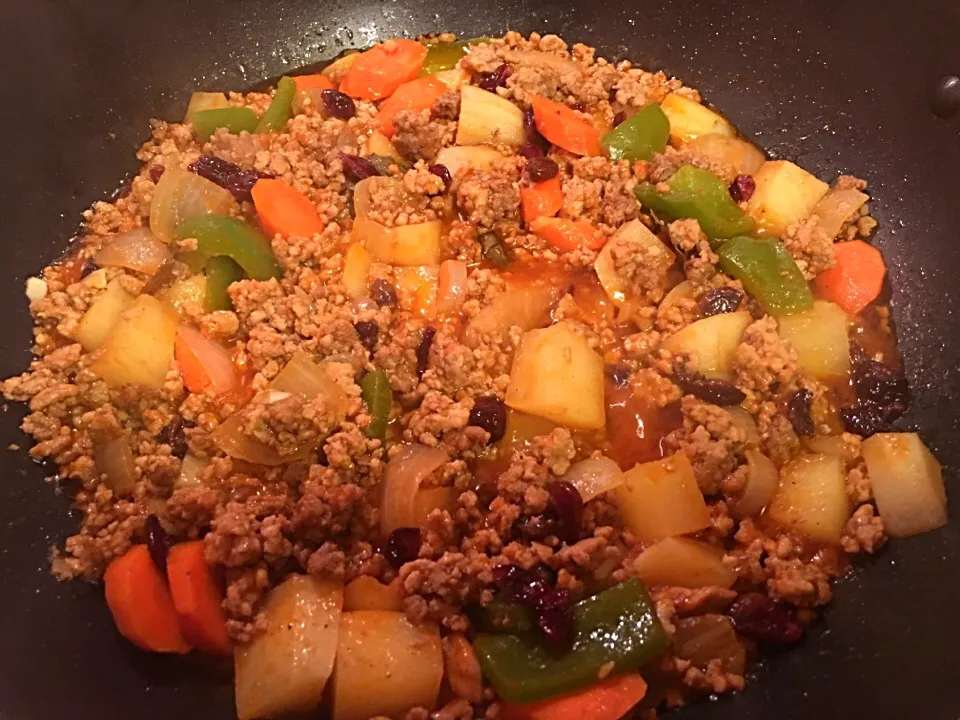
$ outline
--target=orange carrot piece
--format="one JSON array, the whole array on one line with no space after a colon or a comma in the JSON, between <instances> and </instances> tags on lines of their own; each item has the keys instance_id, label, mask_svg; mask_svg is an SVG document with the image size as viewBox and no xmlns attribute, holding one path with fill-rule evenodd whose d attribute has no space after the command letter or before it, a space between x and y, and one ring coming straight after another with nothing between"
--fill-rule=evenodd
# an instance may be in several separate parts
<instances>
[{"instance_id":1,"label":"orange carrot piece","mask_svg":"<svg viewBox=\"0 0 960 720\"><path fill-rule=\"evenodd\" d=\"M435 77L429 76L410 81L399 86L381 105L376 119L383 134L388 137L392 137L397 130L392 121L400 111L408 110L417 112L430 109L436 100L448 91L447 86L440 80Z\"/></svg>"},{"instance_id":2,"label":"orange carrot piece","mask_svg":"<svg viewBox=\"0 0 960 720\"><path fill-rule=\"evenodd\" d=\"M297 190L278 179L263 178L257 181L251 192L255 207L263 227L270 237L279 234L285 237L295 236L308 238L323 231L326 225L318 214L315 205Z\"/></svg>"},{"instance_id":3,"label":"orange carrot piece","mask_svg":"<svg viewBox=\"0 0 960 720\"><path fill-rule=\"evenodd\" d=\"M567 106L536 95L531 101L537 130L550 142L574 154L585 156L601 155L602 151L597 130L592 123Z\"/></svg>"},{"instance_id":4,"label":"orange carrot piece","mask_svg":"<svg viewBox=\"0 0 960 720\"><path fill-rule=\"evenodd\" d=\"M626 674L609 678L591 687L560 696L530 703L515 703L501 702L501 719L506 720L617 720L627 714L646 694L648 684L637 674Z\"/></svg>"},{"instance_id":5,"label":"orange carrot piece","mask_svg":"<svg viewBox=\"0 0 960 720\"><path fill-rule=\"evenodd\" d=\"M182 326L176 331L174 352L184 385L191 393L201 393L212 387L217 395L231 392L236 389L239 383L238 374L228 351L216 342L207 338L197 330L188 326Z\"/></svg>"},{"instance_id":6,"label":"orange carrot piece","mask_svg":"<svg viewBox=\"0 0 960 720\"><path fill-rule=\"evenodd\" d=\"M155 652L184 654L192 649L181 632L176 611L163 576L153 561L146 545L134 545L123 555L110 563L104 575L106 601L119 631L123 636L142 649Z\"/></svg>"},{"instance_id":7,"label":"orange carrot piece","mask_svg":"<svg viewBox=\"0 0 960 720\"><path fill-rule=\"evenodd\" d=\"M333 82L327 76L320 74L313 74L293 77L297 90L302 91L310 89L335 89Z\"/></svg>"},{"instance_id":8,"label":"orange carrot piece","mask_svg":"<svg viewBox=\"0 0 960 720\"><path fill-rule=\"evenodd\" d=\"M232 654L232 645L226 628L226 617L222 608L223 595L204 556L204 541L198 540L178 544L171 548L167 561L167 573L171 596L184 635L194 646L208 653L228 656Z\"/></svg>"},{"instance_id":9,"label":"orange carrot piece","mask_svg":"<svg viewBox=\"0 0 960 720\"><path fill-rule=\"evenodd\" d=\"M536 235L562 251L571 251L583 247L594 250L600 250L604 245L607 239L600 230L587 220L573 220L565 218L541 217L530 223L530 230Z\"/></svg>"},{"instance_id":10,"label":"orange carrot piece","mask_svg":"<svg viewBox=\"0 0 960 720\"><path fill-rule=\"evenodd\" d=\"M391 39L374 46L360 55L349 68L341 81L339 90L354 98L372 100L376 100L390 96L400 85L417 77L428 51L425 45L407 39Z\"/></svg>"},{"instance_id":11,"label":"orange carrot piece","mask_svg":"<svg viewBox=\"0 0 960 720\"><path fill-rule=\"evenodd\" d=\"M849 314L854 315L860 312L880 294L886 269L882 254L875 248L860 239L834 244L836 264L816 277L814 283L815 289L819 296L838 305Z\"/></svg>"},{"instance_id":12,"label":"orange carrot piece","mask_svg":"<svg viewBox=\"0 0 960 720\"><path fill-rule=\"evenodd\" d=\"M563 205L563 197L560 178L558 175L550 179L520 189L521 204L524 221L529 224L540 217L551 217L557 214Z\"/></svg>"},{"instance_id":13,"label":"orange carrot piece","mask_svg":"<svg viewBox=\"0 0 960 720\"><path fill-rule=\"evenodd\" d=\"M446 260L440 266L438 276L437 303L437 311L444 313L458 312L465 299L467 279L467 266L465 262L454 260Z\"/></svg>"}]
</instances>

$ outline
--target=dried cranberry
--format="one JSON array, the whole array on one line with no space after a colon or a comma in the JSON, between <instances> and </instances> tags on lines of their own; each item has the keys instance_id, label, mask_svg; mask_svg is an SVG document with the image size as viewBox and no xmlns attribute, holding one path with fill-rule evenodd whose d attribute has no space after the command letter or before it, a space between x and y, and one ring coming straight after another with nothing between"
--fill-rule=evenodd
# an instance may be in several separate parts
<instances>
[{"instance_id":1,"label":"dried cranberry","mask_svg":"<svg viewBox=\"0 0 960 720\"><path fill-rule=\"evenodd\" d=\"M420 528L405 527L393 530L390 534L384 547L384 555L388 561L394 568L399 569L405 564L417 559L422 541Z\"/></svg>"},{"instance_id":2,"label":"dried cranberry","mask_svg":"<svg viewBox=\"0 0 960 720\"><path fill-rule=\"evenodd\" d=\"M519 152L525 157L534 157L540 155L545 155L551 144L542 136L537 128L535 116L532 109L528 108L524 114L524 127L526 142L521 148ZM527 152L533 153L528 155Z\"/></svg>"},{"instance_id":3,"label":"dried cranberry","mask_svg":"<svg viewBox=\"0 0 960 720\"><path fill-rule=\"evenodd\" d=\"M526 570L516 565L507 565L494 568L493 573L494 580L506 600L523 604L533 608L538 606L542 598L552 591L543 576L532 570Z\"/></svg>"},{"instance_id":4,"label":"dried cranberry","mask_svg":"<svg viewBox=\"0 0 960 720\"><path fill-rule=\"evenodd\" d=\"M556 535L558 525L557 521L544 515L538 515L530 517L523 517L517 520L514 526L515 531L525 539L533 541L542 541L552 535Z\"/></svg>"},{"instance_id":5,"label":"dried cranberry","mask_svg":"<svg viewBox=\"0 0 960 720\"><path fill-rule=\"evenodd\" d=\"M806 389L801 389L793 394L788 401L787 410L788 417L797 435L803 437L812 437L815 432L815 427L811 415L811 404L813 397L812 391Z\"/></svg>"},{"instance_id":6,"label":"dried cranberry","mask_svg":"<svg viewBox=\"0 0 960 720\"><path fill-rule=\"evenodd\" d=\"M151 514L146 519L145 526L147 537L147 548L154 563L162 573L166 573L167 557L169 550L174 544L172 539L162 526L156 515Z\"/></svg>"},{"instance_id":7,"label":"dried cranberry","mask_svg":"<svg viewBox=\"0 0 960 720\"><path fill-rule=\"evenodd\" d=\"M621 110L615 114L613 121L613 126L615 127L623 123L628 117L625 111Z\"/></svg>"},{"instance_id":8,"label":"dried cranberry","mask_svg":"<svg viewBox=\"0 0 960 720\"><path fill-rule=\"evenodd\" d=\"M317 449L315 455L317 464L323 467L329 467L329 460L323 445L320 445Z\"/></svg>"},{"instance_id":9,"label":"dried cranberry","mask_svg":"<svg viewBox=\"0 0 960 720\"><path fill-rule=\"evenodd\" d=\"M526 172L531 182L538 183L551 179L557 176L559 168L556 162L549 158L545 157L535 157L527 161L526 166Z\"/></svg>"},{"instance_id":10,"label":"dried cranberry","mask_svg":"<svg viewBox=\"0 0 960 720\"><path fill-rule=\"evenodd\" d=\"M776 603L764 593L747 593L737 597L726 611L738 633L752 640L778 644L787 644L797 642L803 635L803 627L796 619L794 613L785 607Z\"/></svg>"},{"instance_id":11,"label":"dried cranberry","mask_svg":"<svg viewBox=\"0 0 960 720\"><path fill-rule=\"evenodd\" d=\"M544 610L537 613L536 619L538 627L542 633L544 642L551 651L562 652L569 649L573 641L574 631L573 616L566 610Z\"/></svg>"},{"instance_id":12,"label":"dried cranberry","mask_svg":"<svg viewBox=\"0 0 960 720\"><path fill-rule=\"evenodd\" d=\"M746 397L744 393L732 384L722 380L709 378L699 373L690 373L680 370L675 370L674 381L684 392L714 405L725 406L739 405Z\"/></svg>"},{"instance_id":13,"label":"dried cranberry","mask_svg":"<svg viewBox=\"0 0 960 720\"><path fill-rule=\"evenodd\" d=\"M321 91L321 97L324 109L327 115L338 119L347 120L355 116L356 112L356 107L353 99L344 93L334 89L326 89Z\"/></svg>"},{"instance_id":14,"label":"dried cranberry","mask_svg":"<svg viewBox=\"0 0 960 720\"><path fill-rule=\"evenodd\" d=\"M361 343L371 354L375 351L378 340L379 330L378 324L374 321L361 321L353 324Z\"/></svg>"},{"instance_id":15,"label":"dried cranberry","mask_svg":"<svg viewBox=\"0 0 960 720\"><path fill-rule=\"evenodd\" d=\"M732 199L738 203L748 201L754 193L756 188L756 184L754 179L751 175L743 174L737 175L729 187L729 193Z\"/></svg>"},{"instance_id":16,"label":"dried cranberry","mask_svg":"<svg viewBox=\"0 0 960 720\"><path fill-rule=\"evenodd\" d=\"M421 340L416 350L417 366L417 378L421 379L429 364L429 354L436 332L435 328L428 326L422 331Z\"/></svg>"},{"instance_id":17,"label":"dried cranberry","mask_svg":"<svg viewBox=\"0 0 960 720\"><path fill-rule=\"evenodd\" d=\"M91 258L86 259L81 267L80 274L80 280L88 276L92 273L99 269L99 265Z\"/></svg>"},{"instance_id":18,"label":"dried cranberry","mask_svg":"<svg viewBox=\"0 0 960 720\"><path fill-rule=\"evenodd\" d=\"M605 368L606 374L612 384L619 389L625 388L630 379L631 371L629 367L625 365L612 365Z\"/></svg>"},{"instance_id":19,"label":"dried cranberry","mask_svg":"<svg viewBox=\"0 0 960 720\"><path fill-rule=\"evenodd\" d=\"M214 156L202 156L187 167L190 171L213 182L227 190L238 200L242 201L251 199L251 191L256 182L264 175L253 169L245 170L233 163Z\"/></svg>"},{"instance_id":20,"label":"dried cranberry","mask_svg":"<svg viewBox=\"0 0 960 720\"><path fill-rule=\"evenodd\" d=\"M165 166L157 164L153 164L149 169L149 177L154 183L158 183L165 171Z\"/></svg>"},{"instance_id":21,"label":"dried cranberry","mask_svg":"<svg viewBox=\"0 0 960 720\"><path fill-rule=\"evenodd\" d=\"M195 427L194 423L185 419L181 416L177 415L161 430L157 437L158 443L171 446L171 454L179 459L183 459L188 451L187 439L184 430Z\"/></svg>"},{"instance_id":22,"label":"dried cranberry","mask_svg":"<svg viewBox=\"0 0 960 720\"><path fill-rule=\"evenodd\" d=\"M477 85L482 89L491 92L495 92L497 88L503 86L512 73L510 66L505 63L499 66L492 72L486 75Z\"/></svg>"},{"instance_id":23,"label":"dried cranberry","mask_svg":"<svg viewBox=\"0 0 960 720\"><path fill-rule=\"evenodd\" d=\"M381 307L392 307L396 306L398 300L396 288L388 281L381 279L375 279L371 285L371 298Z\"/></svg>"},{"instance_id":24,"label":"dried cranberry","mask_svg":"<svg viewBox=\"0 0 960 720\"><path fill-rule=\"evenodd\" d=\"M732 287L717 287L703 293L696 299L699 318L703 318L725 313L735 312L739 307L743 298L743 293Z\"/></svg>"},{"instance_id":25,"label":"dried cranberry","mask_svg":"<svg viewBox=\"0 0 960 720\"><path fill-rule=\"evenodd\" d=\"M555 480L548 485L552 506L558 518L558 529L557 536L566 543L572 544L578 541L582 529L583 501L579 492L571 483L561 480Z\"/></svg>"},{"instance_id":26,"label":"dried cranberry","mask_svg":"<svg viewBox=\"0 0 960 720\"><path fill-rule=\"evenodd\" d=\"M343 165L344 172L347 178L354 182L358 182L369 177L377 176L381 174L374 164L367 159L341 152L339 157Z\"/></svg>"},{"instance_id":27,"label":"dried cranberry","mask_svg":"<svg viewBox=\"0 0 960 720\"><path fill-rule=\"evenodd\" d=\"M858 402L858 404L840 409L840 416L846 431L866 438L878 432L884 431L895 418L889 416L886 409L874 403L868 402Z\"/></svg>"},{"instance_id":28,"label":"dried cranberry","mask_svg":"<svg viewBox=\"0 0 960 720\"><path fill-rule=\"evenodd\" d=\"M526 142L518 149L518 154L528 160L539 158L544 156L544 152L538 144L534 142Z\"/></svg>"},{"instance_id":29,"label":"dried cranberry","mask_svg":"<svg viewBox=\"0 0 960 720\"><path fill-rule=\"evenodd\" d=\"M490 436L489 444L499 441L505 433L506 421L506 407L500 399L490 396L476 398L469 417L468 425L480 427L487 431Z\"/></svg>"},{"instance_id":30,"label":"dried cranberry","mask_svg":"<svg viewBox=\"0 0 960 720\"><path fill-rule=\"evenodd\" d=\"M452 183L452 177L448 168L441 164L433 164L428 167L428 171L438 177L443 181L445 190L449 189Z\"/></svg>"}]
</instances>

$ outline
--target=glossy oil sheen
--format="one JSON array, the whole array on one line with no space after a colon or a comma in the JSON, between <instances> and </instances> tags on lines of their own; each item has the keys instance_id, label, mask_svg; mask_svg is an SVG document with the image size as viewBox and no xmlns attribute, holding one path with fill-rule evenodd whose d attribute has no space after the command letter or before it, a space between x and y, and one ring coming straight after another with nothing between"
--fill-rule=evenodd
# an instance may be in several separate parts
<instances>
[{"instance_id":1,"label":"glossy oil sheen","mask_svg":"<svg viewBox=\"0 0 960 720\"><path fill-rule=\"evenodd\" d=\"M29 361L30 324L22 291L24 278L61 253L82 209L110 194L124 174L135 170L134 148L147 137L149 117L180 119L192 90L238 89L392 35L451 29L467 37L517 30L553 31L595 46L604 57L627 58L685 79L773 155L798 162L825 179L850 171L870 180L872 213L882 222L876 241L891 266L894 315L915 400L899 427L919 430L946 467L947 491L960 498L960 393L956 372L960 349L956 275L960 266L960 117L940 118L931 111L931 88L960 71L960 9L954 0L909 3L880 0L761 2L673 0L585 3L527 0L449 3L441 0L264 2L221 0L133 3L122 0L39 0L9 4L0 26L3 85L0 192L2 257L0 375L21 371ZM57 584L47 573L47 552L74 527L66 501L23 454L0 450L0 570L0 716L3 720L233 718L229 667L141 654L116 637L98 586ZM673 717L717 720L891 718L954 720L960 715L960 666L953 660L960 630L960 506L948 526L925 536L895 542L876 559L860 562L850 578L837 585L835 602L800 647L768 660L746 692L686 709ZM28 443L16 428L24 411L13 406L0 415L0 446Z\"/></svg>"}]
</instances>

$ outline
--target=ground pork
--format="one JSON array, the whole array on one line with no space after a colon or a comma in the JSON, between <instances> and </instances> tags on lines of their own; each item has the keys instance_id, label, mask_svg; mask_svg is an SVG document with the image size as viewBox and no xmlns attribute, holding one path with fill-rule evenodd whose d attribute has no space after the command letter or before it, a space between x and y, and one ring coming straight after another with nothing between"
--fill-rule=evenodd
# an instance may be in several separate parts
<instances>
[{"instance_id":1,"label":"ground pork","mask_svg":"<svg viewBox=\"0 0 960 720\"><path fill-rule=\"evenodd\" d=\"M835 260L833 241L819 226L819 221L816 215L812 215L804 220L798 221L788 226L781 239L785 246L792 256L806 279L810 280L822 272L834 266Z\"/></svg>"},{"instance_id":2,"label":"ground pork","mask_svg":"<svg viewBox=\"0 0 960 720\"><path fill-rule=\"evenodd\" d=\"M800 372L796 352L778 334L776 321L768 316L756 321L748 326L734 354L732 366L738 388L757 398L767 398L772 393L787 389L797 380Z\"/></svg>"},{"instance_id":3,"label":"ground pork","mask_svg":"<svg viewBox=\"0 0 960 720\"><path fill-rule=\"evenodd\" d=\"M743 430L734 423L731 415L721 408L687 395L682 398L683 427L668 434L664 442L670 452L683 452L691 462L700 490L707 495L717 494L725 477L734 472L743 459L743 452L746 446L746 436Z\"/></svg>"},{"instance_id":4,"label":"ground pork","mask_svg":"<svg viewBox=\"0 0 960 720\"><path fill-rule=\"evenodd\" d=\"M456 203L459 209L468 216L469 221L478 226L480 232L487 230L496 231L502 237L507 237L516 233L518 228L520 199L519 188L519 171L517 162L499 162L489 170L478 170L468 175L459 185L456 190Z\"/></svg>"},{"instance_id":5,"label":"ground pork","mask_svg":"<svg viewBox=\"0 0 960 720\"><path fill-rule=\"evenodd\" d=\"M398 151L408 160L433 160L441 148L452 143L456 130L456 123L440 118L433 119L429 110L418 112L404 109L396 115L393 122L397 129L393 142ZM450 101L445 101L440 110L449 114L452 109Z\"/></svg>"}]
</instances>

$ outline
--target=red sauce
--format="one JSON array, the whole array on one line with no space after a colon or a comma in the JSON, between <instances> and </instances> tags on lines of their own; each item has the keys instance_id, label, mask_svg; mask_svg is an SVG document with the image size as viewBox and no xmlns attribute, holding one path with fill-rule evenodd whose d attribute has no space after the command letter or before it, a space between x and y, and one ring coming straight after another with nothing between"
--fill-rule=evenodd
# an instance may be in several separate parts
<instances>
[{"instance_id":1,"label":"red sauce","mask_svg":"<svg viewBox=\"0 0 960 720\"><path fill-rule=\"evenodd\" d=\"M624 470L638 464L662 459L666 454L663 447L663 441L667 434L680 426L682 419L678 405L672 404L660 409L629 387L617 388L608 380L605 393L606 407L606 433L609 446L608 453Z\"/></svg>"}]
</instances>

